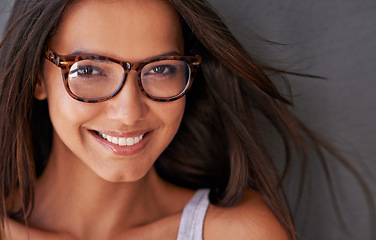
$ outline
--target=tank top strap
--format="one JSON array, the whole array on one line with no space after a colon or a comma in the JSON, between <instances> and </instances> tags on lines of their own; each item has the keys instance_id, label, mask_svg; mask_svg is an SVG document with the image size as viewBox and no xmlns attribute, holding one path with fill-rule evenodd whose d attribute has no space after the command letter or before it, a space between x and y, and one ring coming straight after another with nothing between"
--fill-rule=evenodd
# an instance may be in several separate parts
<instances>
[{"instance_id":1,"label":"tank top strap","mask_svg":"<svg viewBox=\"0 0 376 240\"><path fill-rule=\"evenodd\" d=\"M178 234L177 240L203 240L203 229L204 221L209 204L209 189L201 189L196 191L196 192L192 198L187 204L184 208L181 218Z\"/></svg>"}]
</instances>

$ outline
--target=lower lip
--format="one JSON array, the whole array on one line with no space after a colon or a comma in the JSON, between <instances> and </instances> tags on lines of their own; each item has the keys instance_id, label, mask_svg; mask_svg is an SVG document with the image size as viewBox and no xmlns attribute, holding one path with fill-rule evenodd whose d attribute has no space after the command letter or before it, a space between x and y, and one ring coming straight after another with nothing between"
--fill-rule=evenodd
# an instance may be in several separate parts
<instances>
[{"instance_id":1,"label":"lower lip","mask_svg":"<svg viewBox=\"0 0 376 240\"><path fill-rule=\"evenodd\" d=\"M103 146L108 150L117 155L122 156L129 156L134 155L140 152L146 145L150 139L152 132L148 132L148 133L144 135L143 139L138 143L133 145L127 146L121 146L110 142L100 137L94 132L91 131L92 135L94 136L95 140Z\"/></svg>"}]
</instances>

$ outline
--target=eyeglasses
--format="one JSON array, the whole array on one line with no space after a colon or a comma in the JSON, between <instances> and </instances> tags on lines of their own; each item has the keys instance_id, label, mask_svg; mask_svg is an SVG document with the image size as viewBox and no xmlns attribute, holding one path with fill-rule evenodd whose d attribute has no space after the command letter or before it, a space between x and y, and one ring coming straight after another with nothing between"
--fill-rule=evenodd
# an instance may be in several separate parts
<instances>
[{"instance_id":1,"label":"eyeglasses","mask_svg":"<svg viewBox=\"0 0 376 240\"><path fill-rule=\"evenodd\" d=\"M163 56L149 59L141 62L131 63L117 60L112 58L101 56L77 55L59 55L52 50L46 47L44 50L44 57L61 69L65 88L69 95L76 100L89 103L103 102L112 98L120 92L126 81L127 75L131 70L135 70L138 75L138 85L142 93L148 98L154 101L165 102L176 100L184 96L191 87L194 77L201 62L200 56Z\"/></svg>"}]
</instances>

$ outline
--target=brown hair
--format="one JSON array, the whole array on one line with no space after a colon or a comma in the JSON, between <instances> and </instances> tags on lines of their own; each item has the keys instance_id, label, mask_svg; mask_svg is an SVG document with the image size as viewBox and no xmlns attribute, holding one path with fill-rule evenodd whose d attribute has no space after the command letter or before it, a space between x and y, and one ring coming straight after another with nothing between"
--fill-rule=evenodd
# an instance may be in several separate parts
<instances>
[{"instance_id":1,"label":"brown hair","mask_svg":"<svg viewBox=\"0 0 376 240\"><path fill-rule=\"evenodd\" d=\"M210 197L211 203L226 206L232 206L238 202L247 188L253 188L261 194L288 234L290 239L296 238L293 225L280 194L281 183L289 168L292 151L297 151L306 156L307 142L317 147L322 144L288 109L289 102L281 96L269 78L266 72L283 72L258 63L244 50L212 8L203 0L168 0L181 15L186 47L186 54L199 54L202 58L202 65L197 73L195 82L187 96L186 111L180 128L174 140L156 162L157 171L162 177L175 184L195 189L204 187L211 189ZM46 101L37 101L33 97L36 81L43 65L42 50L47 40L52 37L58 27L60 18L65 8L71 1L67 0L17 0L15 4L0 51L2 62L0 66L0 150L2 160L0 166L0 217L4 224L4 218L7 214L16 219L25 220L32 209L33 201L33 183L35 178L41 174L47 161L51 145L51 126ZM283 140L286 157L286 164L280 177L263 136L264 122L269 122ZM14 198L13 190L18 188L23 204L20 212L6 213L6 198L13 202Z\"/></svg>"}]
</instances>

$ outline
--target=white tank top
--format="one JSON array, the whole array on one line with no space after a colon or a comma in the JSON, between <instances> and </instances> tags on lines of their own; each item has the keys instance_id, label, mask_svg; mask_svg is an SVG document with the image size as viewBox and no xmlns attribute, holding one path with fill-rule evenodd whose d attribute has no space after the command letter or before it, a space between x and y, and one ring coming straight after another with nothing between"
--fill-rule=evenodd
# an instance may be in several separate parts
<instances>
[{"instance_id":1,"label":"white tank top","mask_svg":"<svg viewBox=\"0 0 376 240\"><path fill-rule=\"evenodd\" d=\"M184 208L181 218L178 235L177 240L203 240L203 228L205 216L209 205L209 189L201 189L196 191L196 192L192 198L187 204Z\"/></svg>"}]
</instances>

